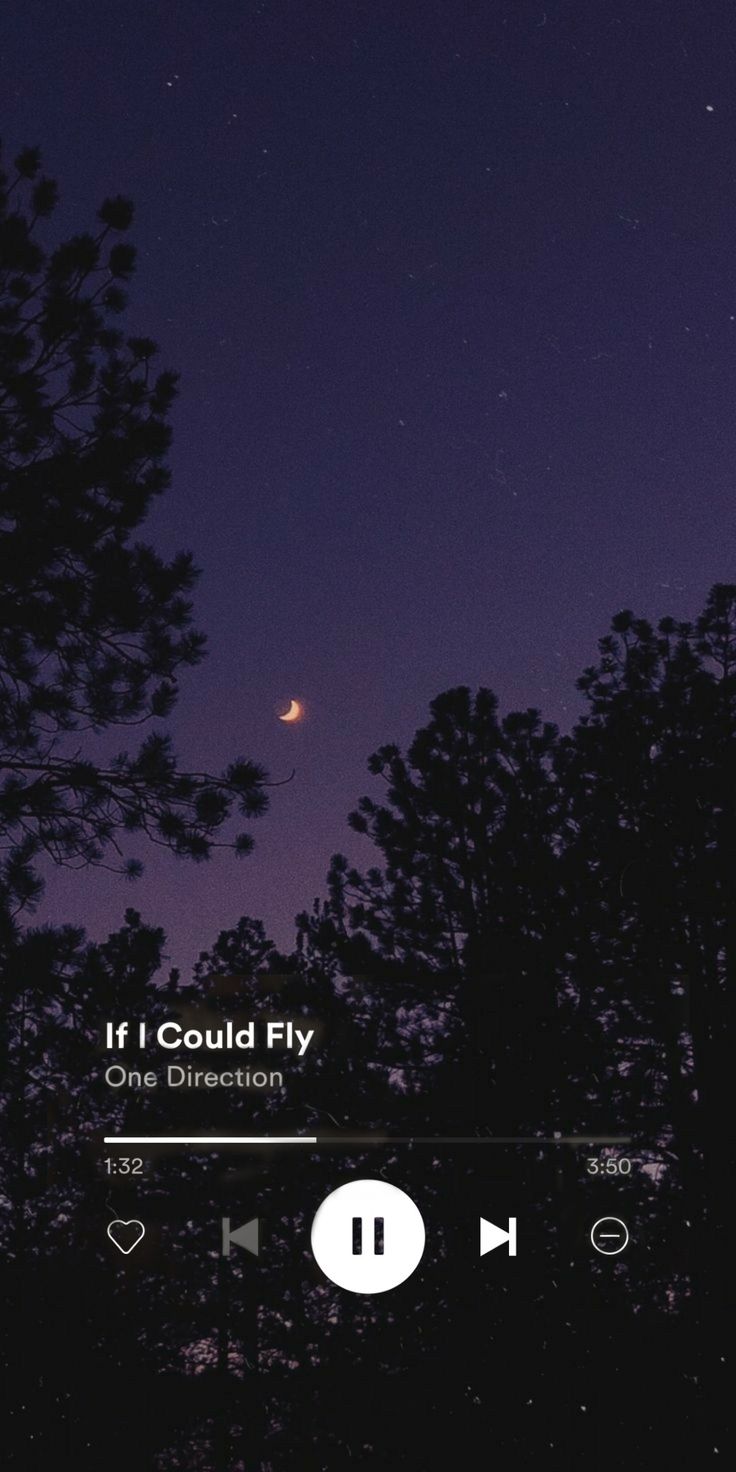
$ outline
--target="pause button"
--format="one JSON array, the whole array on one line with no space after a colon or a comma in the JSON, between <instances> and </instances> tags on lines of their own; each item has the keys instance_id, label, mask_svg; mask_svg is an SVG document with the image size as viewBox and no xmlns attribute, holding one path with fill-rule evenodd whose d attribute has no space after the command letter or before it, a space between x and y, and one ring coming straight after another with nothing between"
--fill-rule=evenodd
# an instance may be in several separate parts
<instances>
[{"instance_id":1,"label":"pause button","mask_svg":"<svg viewBox=\"0 0 736 1472\"><path fill-rule=\"evenodd\" d=\"M421 1260L425 1243L425 1228L419 1209L406 1193L382 1180L365 1179L349 1182L333 1191L321 1204L314 1219L311 1234L312 1251L321 1270L333 1283L352 1292L367 1294L381 1293L397 1286L408 1278Z\"/></svg>"}]
</instances>

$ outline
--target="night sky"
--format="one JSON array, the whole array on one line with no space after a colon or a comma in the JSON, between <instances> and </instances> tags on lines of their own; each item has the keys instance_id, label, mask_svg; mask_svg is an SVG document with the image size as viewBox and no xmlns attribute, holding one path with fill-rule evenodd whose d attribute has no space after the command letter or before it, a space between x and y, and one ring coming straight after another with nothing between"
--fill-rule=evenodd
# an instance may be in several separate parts
<instances>
[{"instance_id":1,"label":"night sky","mask_svg":"<svg viewBox=\"0 0 736 1472\"><path fill-rule=\"evenodd\" d=\"M216 768L240 752L266 763L275 779L297 772L255 827L256 854L242 862L225 853L203 868L144 852L146 875L135 887L105 873L51 877L42 918L83 922L103 936L130 903L169 930L171 958L184 963L242 913L260 916L281 945L291 942L291 917L321 892L330 854L340 848L367 862L371 851L346 829L345 816L371 784L365 758L384 740L408 741L437 692L458 683L491 685L505 708L534 705L565 726L580 708L573 684L617 608L694 617L713 581L733 579L736 301L736 24L732 4L673 0L471 3L455 0L210 0L47 0L4 5L0 23L1 131L10 150L38 142L64 196L55 225L71 232L88 227L103 196L120 192L134 198L139 262L128 325L159 340L164 363L182 371L172 459L174 482L146 529L163 551L190 547L203 571L197 611L211 643L207 663L186 676L172 728L185 761ZM306 700L309 719L291 728L277 722L276 707L291 696Z\"/></svg>"}]
</instances>

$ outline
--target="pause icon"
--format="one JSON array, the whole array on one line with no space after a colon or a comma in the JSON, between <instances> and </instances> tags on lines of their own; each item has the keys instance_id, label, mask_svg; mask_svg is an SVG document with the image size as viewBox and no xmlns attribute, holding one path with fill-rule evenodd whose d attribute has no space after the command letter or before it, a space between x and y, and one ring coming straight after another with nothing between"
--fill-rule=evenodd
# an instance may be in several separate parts
<instances>
[{"instance_id":1,"label":"pause icon","mask_svg":"<svg viewBox=\"0 0 736 1472\"><path fill-rule=\"evenodd\" d=\"M384 1217L376 1215L373 1219L373 1253L380 1255L384 1253ZM363 1217L353 1217L352 1222L352 1255L360 1255L363 1251Z\"/></svg>"},{"instance_id":2,"label":"pause icon","mask_svg":"<svg viewBox=\"0 0 736 1472\"><path fill-rule=\"evenodd\" d=\"M420 1210L405 1192L383 1180L363 1179L351 1181L331 1192L320 1205L312 1224L311 1245L316 1262L326 1277L339 1286L353 1292L367 1294L384 1292L401 1284L414 1272L424 1254L425 1230Z\"/></svg>"}]
</instances>

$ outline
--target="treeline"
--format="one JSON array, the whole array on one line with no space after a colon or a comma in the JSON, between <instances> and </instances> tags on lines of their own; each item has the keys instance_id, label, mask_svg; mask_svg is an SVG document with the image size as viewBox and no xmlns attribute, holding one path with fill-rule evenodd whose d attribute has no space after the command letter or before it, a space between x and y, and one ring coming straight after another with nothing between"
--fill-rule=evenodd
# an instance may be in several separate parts
<instances>
[{"instance_id":1,"label":"treeline","mask_svg":"<svg viewBox=\"0 0 736 1472\"><path fill-rule=\"evenodd\" d=\"M696 623L618 615L580 683L585 712L565 735L532 710L500 716L494 694L460 687L440 695L407 752L385 745L368 763L382 795L362 798L349 822L373 847L365 872L335 856L322 900L298 918L293 951L279 955L259 921L243 916L183 977L164 970L164 932L132 910L106 942L91 942L79 927L35 924L45 864L108 866L135 878L148 842L200 862L223 844L242 857L253 847L248 825L266 810L269 782L258 762L236 755L221 773L182 770L168 728L181 674L204 654L191 607L197 571L186 552L167 561L137 537L153 501L165 491L175 374L157 368L155 344L121 326L135 261L128 201L106 200L91 228L60 243L49 238L58 192L29 148L0 177L0 1231L5 1299L23 1298L18 1322L33 1326L33 1367L41 1385L57 1384L58 1426L88 1428L116 1376L132 1364L168 1376L171 1422L159 1414L157 1467L233 1467L264 1397L251 1396L247 1417L228 1391L261 1370L288 1377L299 1369L308 1411L310 1373L393 1375L398 1364L419 1364L438 1405L447 1368L472 1387L519 1320L520 1306L463 1277L462 1222L488 1187L488 1167L469 1149L446 1159L383 1147L379 1167L402 1177L441 1234L440 1270L415 1275L404 1330L379 1301L347 1301L316 1275L305 1250L311 1211L345 1171L378 1167L375 1150L360 1147L259 1166L200 1156L158 1160L145 1185L149 1251L113 1273L100 1224L134 1196L100 1174L101 1137L127 1124L164 1131L174 1105L161 1091L132 1101L89 1075L103 1019L241 1010L313 1018L322 1034L284 1096L247 1096L229 1106L228 1119L254 1127L414 1136L610 1132L628 1134L646 1167L630 1205L643 1235L676 1243L595 1284L619 1324L643 1314L657 1329L677 1317L699 1355L725 1317L729 1065L736 948L736 586L714 586ZM586 1287L564 1270L565 1314L550 1287L564 1237L559 1173L535 1150L513 1167L515 1190L551 1221L549 1251L527 1265L524 1308L549 1409L560 1389L547 1365L573 1353L565 1336L586 1319ZM237 1261L225 1281L211 1234L221 1212L253 1197L272 1227L256 1322L252 1284ZM343 1417L310 1433L315 1465L343 1465L351 1433L348 1392ZM193 1383L209 1385L217 1414L178 1451L174 1423L186 1415ZM222 1103L199 1092L177 1102L179 1125L221 1124ZM277 1396L259 1433L293 1453L293 1431ZM467 1328L489 1312L496 1330L482 1346ZM581 1336L575 1351L581 1375L594 1352ZM99 1426L105 1466L112 1466L108 1427ZM416 1453L425 1469L441 1443Z\"/></svg>"}]
</instances>

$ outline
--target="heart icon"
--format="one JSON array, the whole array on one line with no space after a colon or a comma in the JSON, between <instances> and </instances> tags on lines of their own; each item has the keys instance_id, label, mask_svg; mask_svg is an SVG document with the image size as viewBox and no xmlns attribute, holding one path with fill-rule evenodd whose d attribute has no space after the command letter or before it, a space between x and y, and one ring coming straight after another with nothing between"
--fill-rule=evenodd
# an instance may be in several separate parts
<instances>
[{"instance_id":1,"label":"heart icon","mask_svg":"<svg viewBox=\"0 0 736 1472\"><path fill-rule=\"evenodd\" d=\"M140 1221L134 1219L126 1221L119 1219L115 1219L108 1224L107 1235L120 1251L125 1255L129 1254L138 1244L145 1234L145 1227Z\"/></svg>"}]
</instances>

